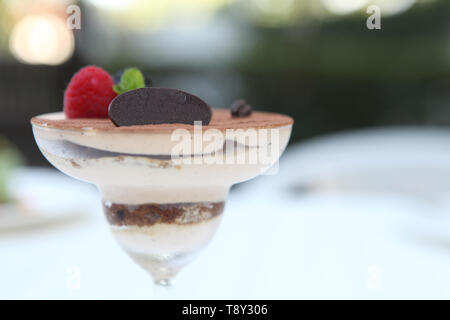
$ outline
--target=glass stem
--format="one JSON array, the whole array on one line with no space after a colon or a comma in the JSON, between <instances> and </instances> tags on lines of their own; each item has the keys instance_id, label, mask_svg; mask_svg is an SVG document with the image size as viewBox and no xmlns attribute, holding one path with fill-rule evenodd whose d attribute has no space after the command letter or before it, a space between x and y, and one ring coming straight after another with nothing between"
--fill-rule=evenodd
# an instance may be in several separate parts
<instances>
[{"instance_id":1,"label":"glass stem","mask_svg":"<svg viewBox=\"0 0 450 320\"><path fill-rule=\"evenodd\" d=\"M174 299L174 288L170 279L166 279L162 280L163 279L154 282L153 291L153 299L158 300L170 300Z\"/></svg>"}]
</instances>

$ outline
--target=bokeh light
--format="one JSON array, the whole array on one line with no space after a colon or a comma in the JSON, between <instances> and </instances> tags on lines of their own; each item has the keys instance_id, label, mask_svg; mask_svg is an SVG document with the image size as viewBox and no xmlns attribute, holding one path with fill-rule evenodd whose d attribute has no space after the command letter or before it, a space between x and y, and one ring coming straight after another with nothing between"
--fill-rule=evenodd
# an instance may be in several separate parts
<instances>
[{"instance_id":1,"label":"bokeh light","mask_svg":"<svg viewBox=\"0 0 450 320\"><path fill-rule=\"evenodd\" d=\"M367 0L321 0L322 5L329 11L334 14L338 14L342 15L351 13L361 9L368 3Z\"/></svg>"},{"instance_id":2,"label":"bokeh light","mask_svg":"<svg viewBox=\"0 0 450 320\"><path fill-rule=\"evenodd\" d=\"M296 0L251 0L246 3L249 5L252 18L259 25L270 27L281 27L291 25L299 22L301 15L305 13L305 2Z\"/></svg>"},{"instance_id":3,"label":"bokeh light","mask_svg":"<svg viewBox=\"0 0 450 320\"><path fill-rule=\"evenodd\" d=\"M121 11L131 6L132 4L137 2L137 0L89 0L89 2L98 7L109 10L114 11Z\"/></svg>"},{"instance_id":4,"label":"bokeh light","mask_svg":"<svg viewBox=\"0 0 450 320\"><path fill-rule=\"evenodd\" d=\"M19 61L29 64L35 64L56 65L61 64L68 60L72 55L74 51L74 37L70 29L68 29L64 20L58 16L50 14L42 14L38 15L30 14L21 19L14 26L10 36L9 46L11 52Z\"/></svg>"},{"instance_id":5,"label":"bokeh light","mask_svg":"<svg viewBox=\"0 0 450 320\"><path fill-rule=\"evenodd\" d=\"M235 0L154 0L150 1L144 0L115 0L111 1L105 0L88 0L88 2L101 10L104 15L109 16L110 20L124 28L142 32L143 31L155 30L168 25L202 24L203 22L207 21L221 8Z\"/></svg>"},{"instance_id":6,"label":"bokeh light","mask_svg":"<svg viewBox=\"0 0 450 320\"><path fill-rule=\"evenodd\" d=\"M389 15L393 15L400 14L406 11L412 7L415 4L416 0L371 0L371 4L377 5L380 7L382 16Z\"/></svg>"}]
</instances>

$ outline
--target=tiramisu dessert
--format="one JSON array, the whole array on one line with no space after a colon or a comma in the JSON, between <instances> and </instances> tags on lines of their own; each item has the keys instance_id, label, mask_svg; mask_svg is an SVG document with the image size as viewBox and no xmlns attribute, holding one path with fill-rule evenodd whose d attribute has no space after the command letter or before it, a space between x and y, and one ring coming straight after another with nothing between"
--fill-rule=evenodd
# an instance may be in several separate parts
<instances>
[{"instance_id":1,"label":"tiramisu dessert","mask_svg":"<svg viewBox=\"0 0 450 320\"><path fill-rule=\"evenodd\" d=\"M208 244L218 227L224 209L228 191L233 184L247 180L261 174L275 163L288 142L293 121L290 117L274 113L256 112L243 100L236 101L229 110L212 108L197 96L175 89L152 87L145 87L145 79L137 68L129 68L122 72L116 81L105 71L99 67L87 66L74 75L65 92L63 112L40 115L31 120L36 141L43 154L56 168L75 178L96 184L101 191L104 211L112 231L122 248L141 266L151 274L156 283L164 285L204 247Z\"/></svg>"}]
</instances>

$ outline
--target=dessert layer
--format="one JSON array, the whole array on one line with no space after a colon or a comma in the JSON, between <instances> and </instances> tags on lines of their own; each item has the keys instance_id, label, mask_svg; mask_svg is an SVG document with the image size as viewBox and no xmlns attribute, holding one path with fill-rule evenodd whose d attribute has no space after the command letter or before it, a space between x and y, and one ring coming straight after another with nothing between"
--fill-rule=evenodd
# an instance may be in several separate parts
<instances>
[{"instance_id":1,"label":"dessert layer","mask_svg":"<svg viewBox=\"0 0 450 320\"><path fill-rule=\"evenodd\" d=\"M148 125L117 127L113 124L111 120L107 118L103 119L66 119L63 113L52 113L34 117L31 121L33 125L43 126L51 128L66 130L84 130L88 129L101 131L126 132L142 132L163 133L172 132L177 129L185 129L189 131L193 130L195 126L183 124L162 124ZM275 113L265 112L253 112L250 116L235 118L231 117L230 111L226 109L213 109L211 121L208 125L203 127L204 130L211 129L225 130L230 129L247 129L251 128L255 129L268 128L272 128L293 125L293 119L288 116Z\"/></svg>"},{"instance_id":2,"label":"dessert layer","mask_svg":"<svg viewBox=\"0 0 450 320\"><path fill-rule=\"evenodd\" d=\"M153 204L134 205L118 204L107 202L104 205L104 211L109 223L116 226L149 226L160 223L169 224L177 224L182 225L202 222L213 218L222 213L224 208L225 202L218 202L214 203L210 202L190 203Z\"/></svg>"},{"instance_id":3,"label":"dessert layer","mask_svg":"<svg viewBox=\"0 0 450 320\"><path fill-rule=\"evenodd\" d=\"M209 154L223 150L225 144L235 141L241 146L256 147L279 146L281 151L286 146L291 130L291 126L267 129L251 129L233 132L232 134L220 134L211 138L211 131L201 130L192 134L187 133L180 136L175 134L167 133L110 132L87 129L80 131L62 130L39 126L33 126L34 135L40 148L55 154L85 152L82 147L93 148L95 152L88 151L93 155L88 158L98 157L99 151L112 152L114 156L119 154L140 155L190 155Z\"/></svg>"},{"instance_id":4,"label":"dessert layer","mask_svg":"<svg viewBox=\"0 0 450 320\"><path fill-rule=\"evenodd\" d=\"M252 147L263 147L271 145L279 145L281 150L287 144L291 130L291 125L269 128L249 128L243 127L232 131L208 130L209 126L198 128L192 132L185 130L181 132L177 131L169 132L145 131L121 131L122 127L117 130L100 130L90 127L84 127L78 130L65 129L53 127L44 123L36 124L40 118L33 118L33 132L40 147L49 151L50 141L60 141L57 143L71 143L83 147L88 147L108 152L141 155L162 155L181 154L185 155L192 154L210 154L222 149L226 141L235 141L242 145ZM56 115L60 118L65 116L61 114L42 115L42 117L52 117ZM110 121L106 119L90 119L94 121ZM66 151L65 145L61 145L60 150ZM81 119L74 119L80 122L85 121ZM235 126L240 122L236 119ZM55 120L63 122L67 120ZM153 127L157 125L141 127ZM66 121L75 121L71 119Z\"/></svg>"},{"instance_id":5,"label":"dessert layer","mask_svg":"<svg viewBox=\"0 0 450 320\"><path fill-rule=\"evenodd\" d=\"M63 140L55 140L39 139L39 146L44 150L51 153L56 156L63 158L76 160L79 159L91 159L110 158L137 157L143 157L161 160L170 160L172 155L161 155L139 154L135 154L123 152L116 152L108 151L86 146L80 145L69 141Z\"/></svg>"},{"instance_id":6,"label":"dessert layer","mask_svg":"<svg viewBox=\"0 0 450 320\"><path fill-rule=\"evenodd\" d=\"M172 224L160 223L152 225L140 226L118 226L112 225L111 230L122 248L135 259L138 258L138 263L150 264L163 261L165 264L170 263L183 264L190 261L176 261L177 259L186 260L186 255L193 255L208 244L215 233L220 224L222 214L218 216L198 223L186 224Z\"/></svg>"}]
</instances>

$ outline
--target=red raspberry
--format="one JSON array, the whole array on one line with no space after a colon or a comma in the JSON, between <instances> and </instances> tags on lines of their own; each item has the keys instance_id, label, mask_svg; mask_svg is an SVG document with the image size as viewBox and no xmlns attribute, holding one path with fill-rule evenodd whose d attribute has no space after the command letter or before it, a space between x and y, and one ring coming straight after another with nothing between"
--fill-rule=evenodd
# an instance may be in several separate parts
<instances>
[{"instance_id":1,"label":"red raspberry","mask_svg":"<svg viewBox=\"0 0 450 320\"><path fill-rule=\"evenodd\" d=\"M72 78L64 94L64 112L68 118L108 118L108 107L113 98L115 98L117 94L113 91L114 82L112 78L106 71L99 67L93 66L88 66L79 70Z\"/></svg>"}]
</instances>

